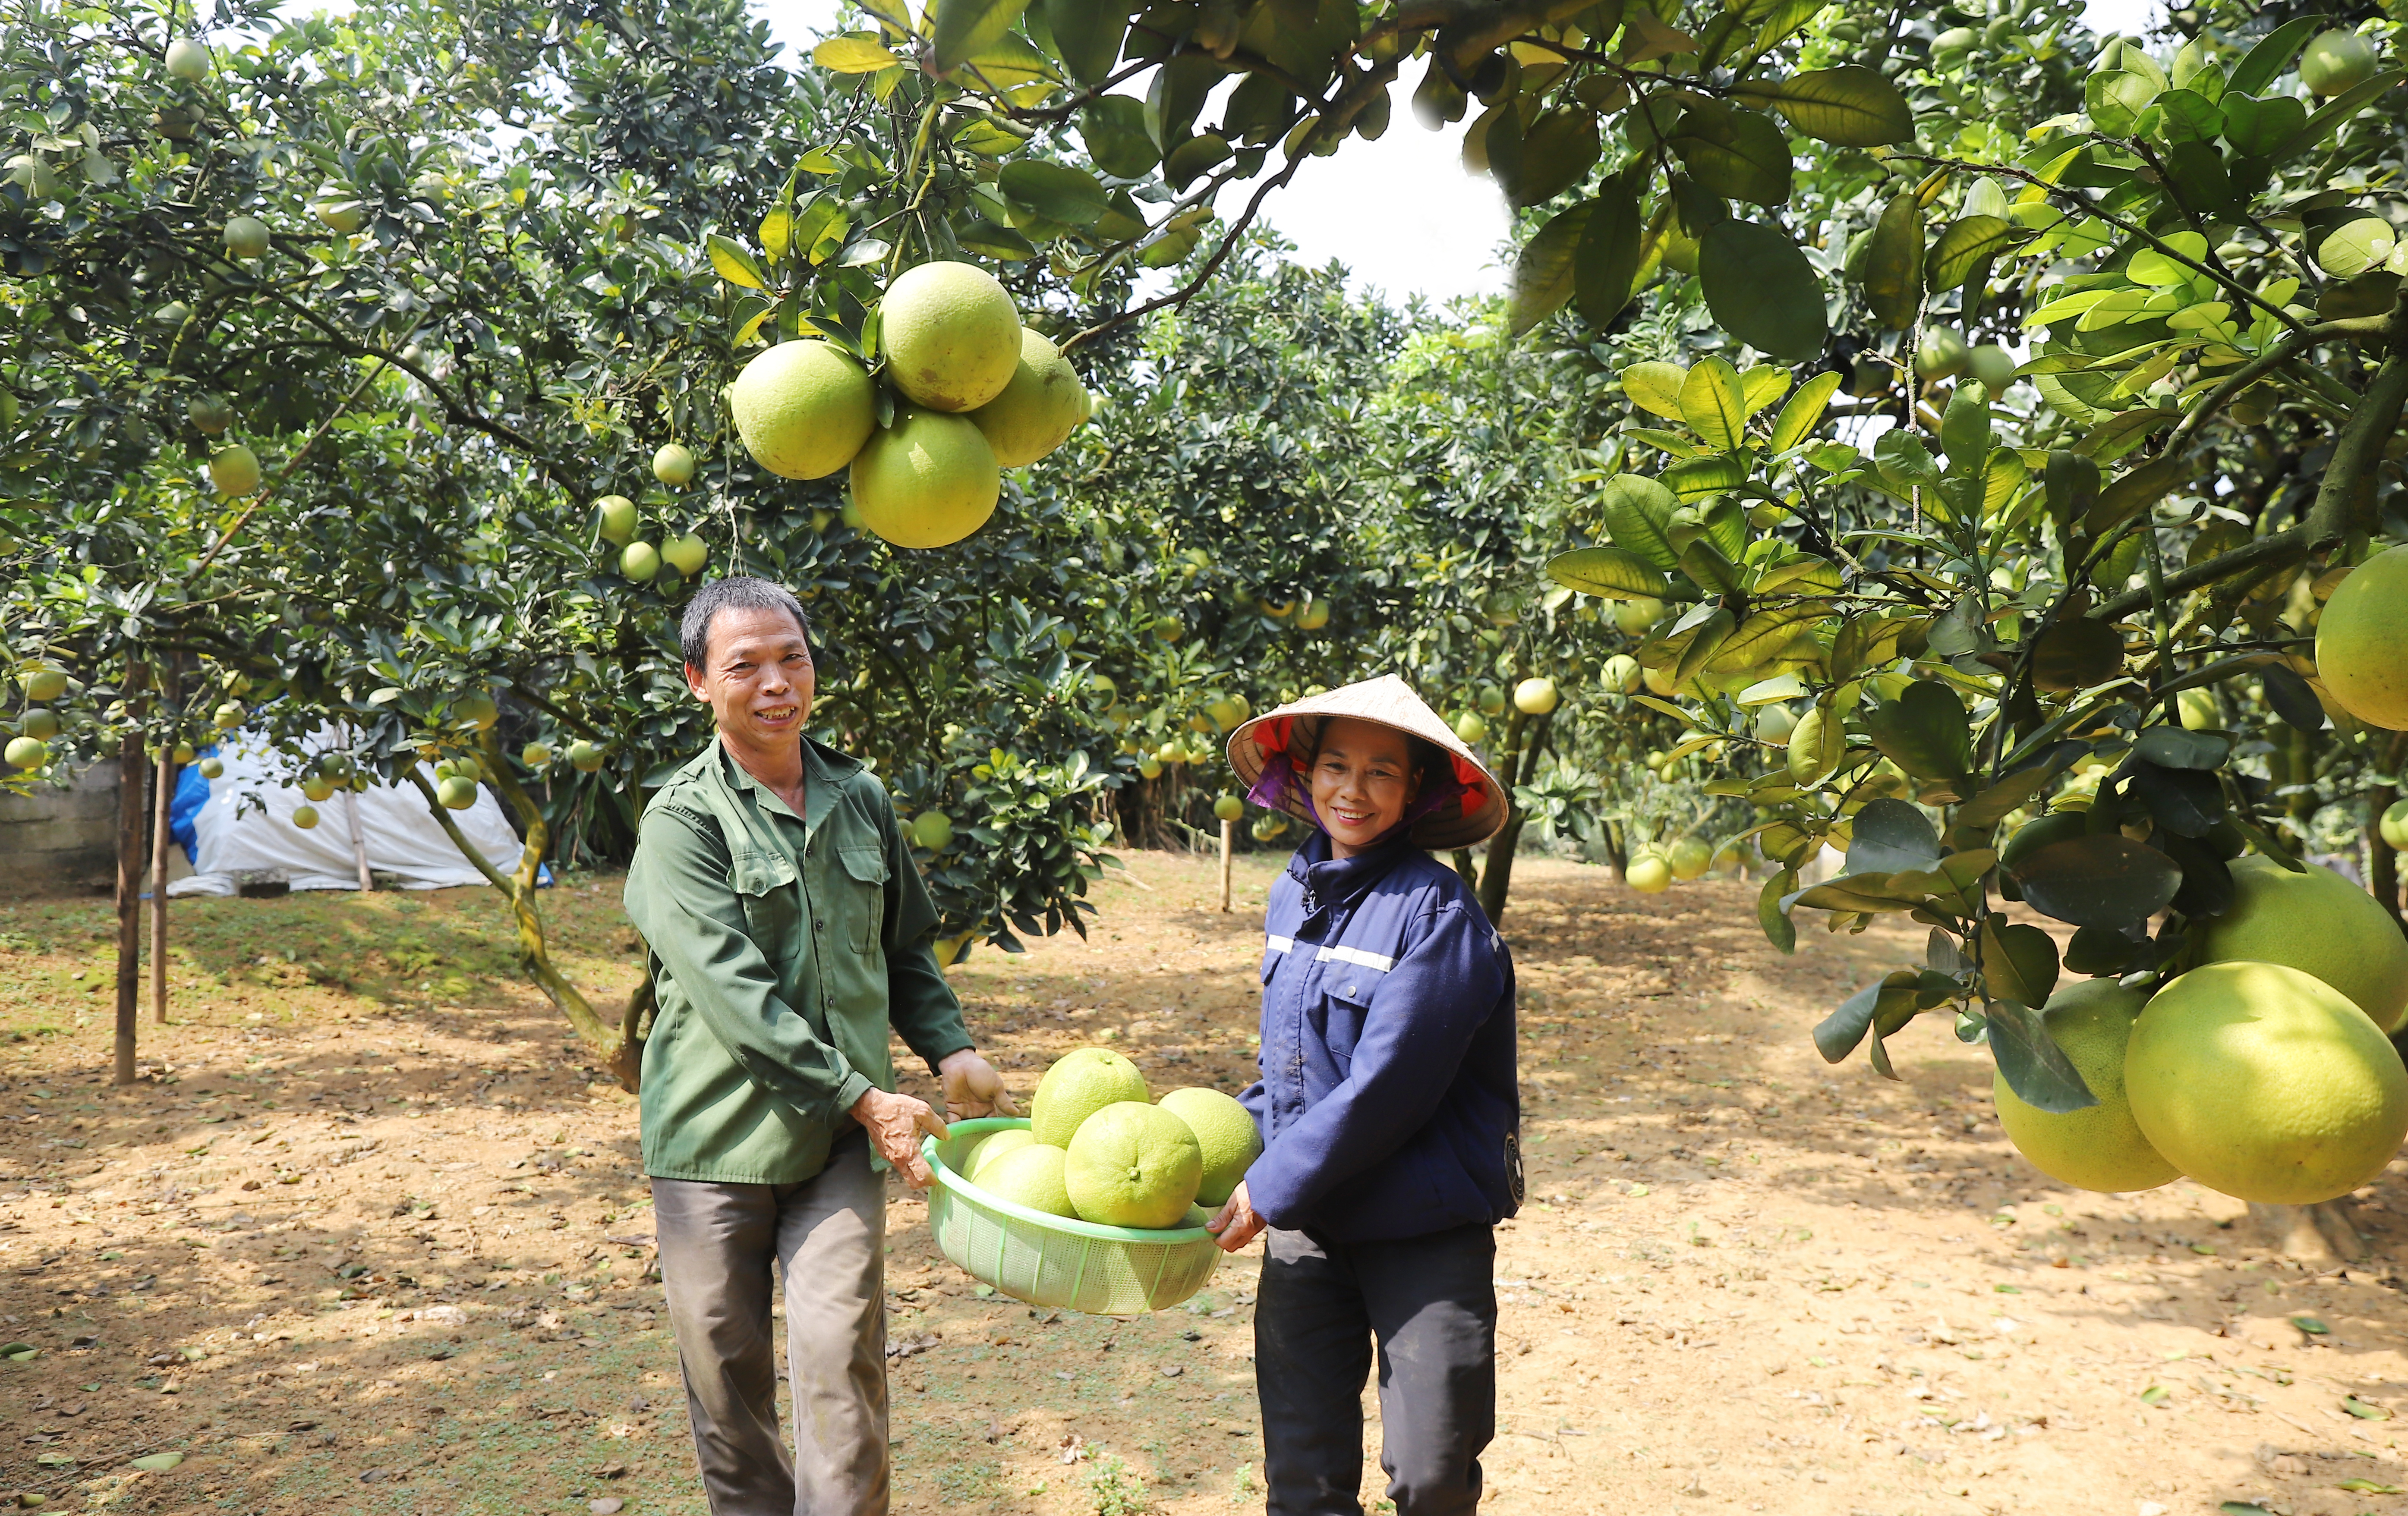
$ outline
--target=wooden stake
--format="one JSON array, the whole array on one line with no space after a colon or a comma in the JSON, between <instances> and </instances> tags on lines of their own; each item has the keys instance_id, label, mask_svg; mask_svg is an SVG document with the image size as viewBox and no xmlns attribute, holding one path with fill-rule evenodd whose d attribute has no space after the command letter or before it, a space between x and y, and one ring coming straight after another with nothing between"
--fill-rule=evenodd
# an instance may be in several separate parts
<instances>
[{"instance_id":1,"label":"wooden stake","mask_svg":"<svg viewBox=\"0 0 2408 1516\"><path fill-rule=\"evenodd\" d=\"M150 768L144 751L141 731L137 727L124 732L120 757L120 801L116 851L116 899L118 921L114 1081L122 1085L135 1082L140 982L140 894L144 872L145 790Z\"/></svg>"},{"instance_id":2,"label":"wooden stake","mask_svg":"<svg viewBox=\"0 0 2408 1516\"><path fill-rule=\"evenodd\" d=\"M1226 819L1221 822L1220 843L1220 910L1226 913L1232 909L1232 878L1235 821Z\"/></svg>"},{"instance_id":3,"label":"wooden stake","mask_svg":"<svg viewBox=\"0 0 2408 1516\"><path fill-rule=\"evenodd\" d=\"M168 1020L167 954L168 937L166 880L171 836L170 816L175 772L171 747L165 742L157 764L152 810L151 882L151 982L154 1023L165 1025Z\"/></svg>"}]
</instances>

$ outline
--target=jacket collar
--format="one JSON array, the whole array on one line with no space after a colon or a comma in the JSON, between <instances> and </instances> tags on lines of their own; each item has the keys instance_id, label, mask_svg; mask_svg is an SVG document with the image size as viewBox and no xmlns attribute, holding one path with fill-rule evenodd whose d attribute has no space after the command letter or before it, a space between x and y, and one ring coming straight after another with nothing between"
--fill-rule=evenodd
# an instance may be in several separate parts
<instances>
[{"instance_id":1,"label":"jacket collar","mask_svg":"<svg viewBox=\"0 0 2408 1516\"><path fill-rule=\"evenodd\" d=\"M1303 887L1307 929L1324 913L1351 906L1414 851L1411 839L1400 832L1371 850L1343 860L1332 858L1327 834L1317 831L1292 855L1286 872Z\"/></svg>"}]
</instances>

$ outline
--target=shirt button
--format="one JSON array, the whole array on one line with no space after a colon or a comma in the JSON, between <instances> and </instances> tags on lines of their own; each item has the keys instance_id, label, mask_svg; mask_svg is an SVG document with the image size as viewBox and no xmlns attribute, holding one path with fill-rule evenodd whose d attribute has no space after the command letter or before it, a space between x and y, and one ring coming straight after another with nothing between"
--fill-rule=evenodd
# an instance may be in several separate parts
<instances>
[{"instance_id":1,"label":"shirt button","mask_svg":"<svg viewBox=\"0 0 2408 1516\"><path fill-rule=\"evenodd\" d=\"M815 919L813 922L814 930L824 932L824 920Z\"/></svg>"}]
</instances>

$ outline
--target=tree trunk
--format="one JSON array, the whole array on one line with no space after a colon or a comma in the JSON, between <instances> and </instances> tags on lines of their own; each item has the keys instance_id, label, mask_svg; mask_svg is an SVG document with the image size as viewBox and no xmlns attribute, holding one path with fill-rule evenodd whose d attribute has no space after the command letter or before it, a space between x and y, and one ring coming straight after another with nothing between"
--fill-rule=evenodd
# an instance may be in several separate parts
<instances>
[{"instance_id":1,"label":"tree trunk","mask_svg":"<svg viewBox=\"0 0 2408 1516\"><path fill-rule=\"evenodd\" d=\"M2382 785L2368 792L2369 813L2365 833L2368 850L2368 889L2404 931L2408 931L2408 922L2403 922L2401 909L2398 853L2382 834L2381 822L2386 811L2400 798L2396 785ZM2408 753L2408 733L2392 737L2385 763L2395 771Z\"/></svg>"},{"instance_id":2,"label":"tree trunk","mask_svg":"<svg viewBox=\"0 0 2408 1516\"><path fill-rule=\"evenodd\" d=\"M167 954L168 936L166 881L171 834L170 814L175 772L172 744L163 741L154 779L150 860L151 908L151 980L154 1023L164 1025L168 1022Z\"/></svg>"},{"instance_id":3,"label":"tree trunk","mask_svg":"<svg viewBox=\"0 0 2408 1516\"><path fill-rule=\"evenodd\" d=\"M140 982L140 896L145 872L146 784L150 769L138 729L125 733L120 753L120 799L116 848L117 955L114 1081L122 1085L135 1082Z\"/></svg>"},{"instance_id":4,"label":"tree trunk","mask_svg":"<svg viewBox=\"0 0 2408 1516\"><path fill-rule=\"evenodd\" d=\"M1603 823L1601 830L1606 855L1605 867L1612 882L1618 886L1627 883L1627 855L1623 834L1619 823L1610 821Z\"/></svg>"},{"instance_id":5,"label":"tree trunk","mask_svg":"<svg viewBox=\"0 0 2408 1516\"><path fill-rule=\"evenodd\" d=\"M1234 837L1236 824L1235 820L1224 819L1220 822L1219 894L1219 910L1224 913L1231 912L1232 902Z\"/></svg>"},{"instance_id":6,"label":"tree trunk","mask_svg":"<svg viewBox=\"0 0 2408 1516\"><path fill-rule=\"evenodd\" d=\"M1469 847L1454 849L1452 855L1453 866L1467 886L1476 893L1479 887L1479 872L1477 861Z\"/></svg>"},{"instance_id":7,"label":"tree trunk","mask_svg":"<svg viewBox=\"0 0 2408 1516\"><path fill-rule=\"evenodd\" d=\"M1530 717L1517 709L1509 723L1499 779L1507 790L1508 813L1506 822L1489 842L1479 891L1480 903L1492 926L1500 923L1509 897L1514 858L1526 814L1513 799L1516 787L1527 783L1534 770L1550 716Z\"/></svg>"},{"instance_id":8,"label":"tree trunk","mask_svg":"<svg viewBox=\"0 0 2408 1516\"><path fill-rule=\"evenodd\" d=\"M2313 1206L2268 1205L2250 1201L2248 1210L2253 1222L2286 1257L2306 1264L2327 1267L2361 1260L2368 1254L2361 1236L2338 1201Z\"/></svg>"}]
</instances>

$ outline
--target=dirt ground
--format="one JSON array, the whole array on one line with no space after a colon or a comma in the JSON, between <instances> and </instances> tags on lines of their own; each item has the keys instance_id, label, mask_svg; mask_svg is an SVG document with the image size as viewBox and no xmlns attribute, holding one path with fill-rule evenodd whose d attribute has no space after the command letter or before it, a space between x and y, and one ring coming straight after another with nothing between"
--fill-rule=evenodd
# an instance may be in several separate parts
<instances>
[{"instance_id":1,"label":"dirt ground","mask_svg":"<svg viewBox=\"0 0 2408 1516\"><path fill-rule=\"evenodd\" d=\"M1805 1034L1828 1005L1920 946L1903 935L1808 939L1786 960L1761 941L1748 885L1700 883L1641 898L1572 865L1525 862L1505 929L1520 963L1529 1206L1500 1232L1501 1418L1485 1466L1495 1512L1756 1510L1854 1516L2021 1511L2351 1513L2408 1509L2395 1413L2408 1407L2407 1314L2389 1267L2408 1206L2397 1167L2355 1205L2374 1261L2322 1274L2275 1256L2236 1203L2186 1183L2123 1198L2068 1192L2017 1160L1993 1121L1987 1058L1931 1022L1897 1039L1902 1084L1818 1061ZM505 918L492 895L467 892L175 903L174 1024L145 1027L141 1083L107 1084L112 922L104 902L0 905L0 1492L96 1510L276 1512L703 1512L651 1252L635 1108L511 970ZM1058 1316L983 1294L930 1246L924 1204L896 1186L890 1211L890 1342L899 1509L1111 1516L1258 1507L1260 1446L1250 1364L1254 1257L1231 1259L1189 1306L1137 1322ZM1213 870L1200 860L1137 855L1133 881L1105 885L1096 937L973 957L954 972L975 1032L1024 1095L1059 1051L1097 1040L1127 1051L1156 1085L1240 1086L1250 1077L1260 904L1272 863L1241 859L1237 911L1212 909ZM604 994L634 979L614 880L583 879L546 896L566 967Z\"/></svg>"}]
</instances>

